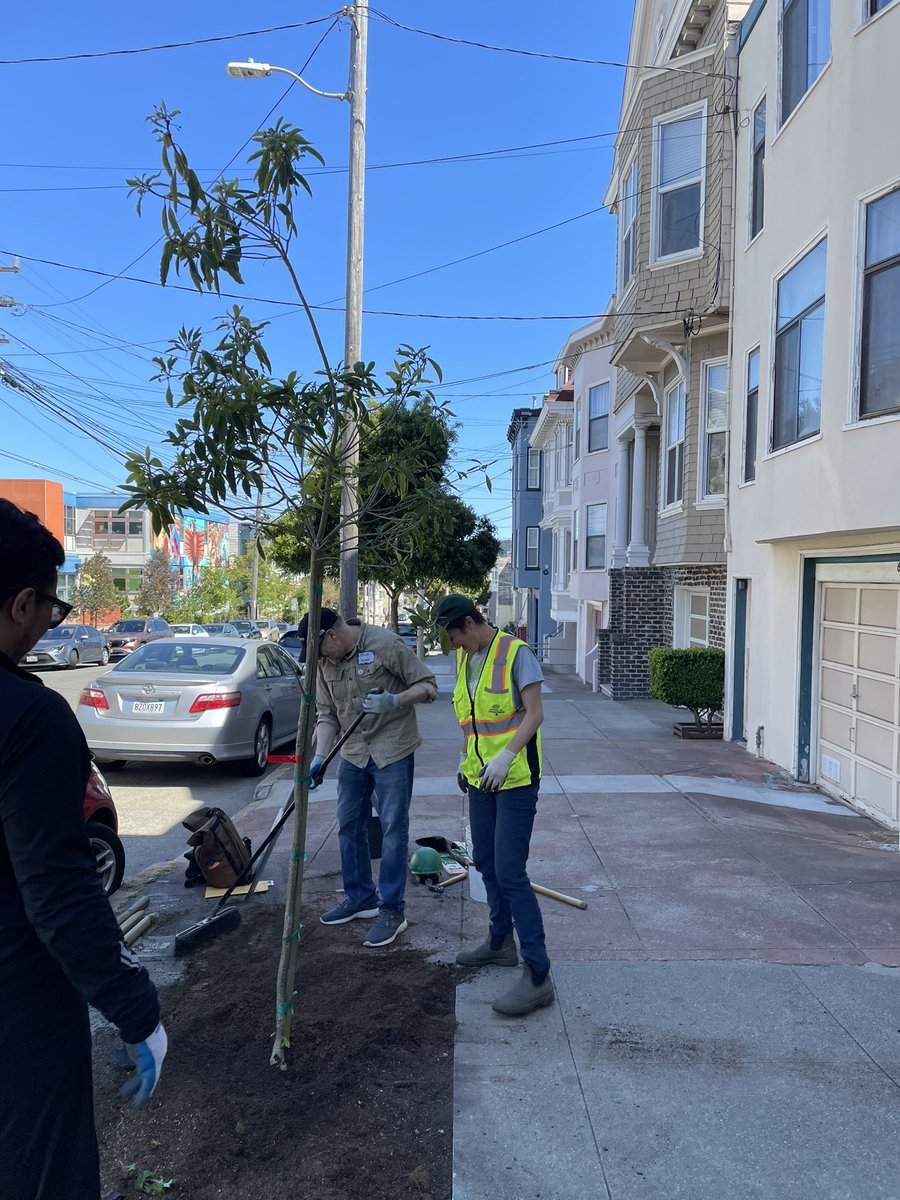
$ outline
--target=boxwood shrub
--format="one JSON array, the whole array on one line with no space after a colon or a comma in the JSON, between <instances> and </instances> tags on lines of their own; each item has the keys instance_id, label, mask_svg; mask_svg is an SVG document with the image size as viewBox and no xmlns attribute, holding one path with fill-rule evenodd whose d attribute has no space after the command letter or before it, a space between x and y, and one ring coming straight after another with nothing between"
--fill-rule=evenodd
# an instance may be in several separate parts
<instances>
[{"instance_id":1,"label":"boxwood shrub","mask_svg":"<svg viewBox=\"0 0 900 1200\"><path fill-rule=\"evenodd\" d=\"M660 647L649 651L650 695L669 705L691 709L698 727L713 725L713 716L722 710L724 698L725 672L725 655L723 650L709 647L705 648L676 649L669 647Z\"/></svg>"}]
</instances>

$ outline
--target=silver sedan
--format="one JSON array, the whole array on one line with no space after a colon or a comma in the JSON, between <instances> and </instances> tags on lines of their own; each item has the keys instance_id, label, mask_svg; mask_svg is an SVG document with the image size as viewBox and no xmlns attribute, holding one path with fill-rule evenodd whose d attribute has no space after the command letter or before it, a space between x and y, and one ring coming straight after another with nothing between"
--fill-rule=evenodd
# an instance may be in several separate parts
<instances>
[{"instance_id":1,"label":"silver sedan","mask_svg":"<svg viewBox=\"0 0 900 1200\"><path fill-rule=\"evenodd\" d=\"M249 775L263 774L271 748L296 736L302 691L297 664L275 644L210 637L160 640L144 645L83 688L76 714L95 758L104 766L122 766L125 761L189 761L206 765L220 761L239 760Z\"/></svg>"}]
</instances>

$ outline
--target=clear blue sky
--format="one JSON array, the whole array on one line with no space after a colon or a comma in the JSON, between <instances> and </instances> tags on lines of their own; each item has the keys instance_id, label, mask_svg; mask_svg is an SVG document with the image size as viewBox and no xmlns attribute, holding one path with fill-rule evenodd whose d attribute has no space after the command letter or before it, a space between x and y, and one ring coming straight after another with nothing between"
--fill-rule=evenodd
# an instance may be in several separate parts
<instances>
[{"instance_id":1,"label":"clear blue sky","mask_svg":"<svg viewBox=\"0 0 900 1200\"><path fill-rule=\"evenodd\" d=\"M615 220L604 211L493 253L388 288L380 285L538 230L600 206L608 181L623 78L621 68L555 62L442 42L370 21L367 161L372 166L495 150L599 134L608 136L511 156L368 171L364 286L366 307L411 313L541 315L598 313L613 290ZM4 66L6 117L0 157L0 248L34 257L118 274L142 254L126 274L157 279L159 220L152 205L139 220L123 183L127 175L156 167L157 150L144 119L160 99L181 110L182 140L203 179L221 170L284 92L287 78L235 82L225 75L225 62L249 57L299 69L328 26L320 26L146 54ZM209 326L227 302L23 261L20 275L0 275L0 292L19 300L22 310L0 309L0 330L10 339L0 355L48 390L76 422L84 412L141 446L157 441L168 419L148 360L182 324ZM467 487L466 498L509 536L508 425L510 411L552 383L547 366L472 383L453 383L551 360L577 321L476 322L366 315L363 327L364 357L383 364L401 342L429 346L451 385L444 388L460 421L460 456L498 457L492 496L481 484ZM19 5L6 27L1 55L6 60L123 49L227 34L324 16L335 10L323 3L157 7L101 3L85 8L50 0L42 5ZM538 0L463 0L425 5L407 0L380 0L393 20L456 37L551 53L624 61L633 5L627 0L569 0L550 6ZM43 415L21 394L0 385L0 476L58 478L73 491L120 483L119 463L90 436ZM346 173L313 174L314 198L303 205L300 268L309 298L320 304L342 298L346 228ZM347 106L294 88L276 111L300 127L334 168L347 162ZM250 314L275 318L268 335L275 371L315 369L309 335L301 315L250 303ZM306 74L322 90L343 90L347 77L348 31L344 21L331 31ZM254 265L247 272L248 291L263 297L291 298L275 267ZM342 353L342 315L321 314L325 343L335 361ZM11 454L47 465L27 467Z\"/></svg>"}]
</instances>

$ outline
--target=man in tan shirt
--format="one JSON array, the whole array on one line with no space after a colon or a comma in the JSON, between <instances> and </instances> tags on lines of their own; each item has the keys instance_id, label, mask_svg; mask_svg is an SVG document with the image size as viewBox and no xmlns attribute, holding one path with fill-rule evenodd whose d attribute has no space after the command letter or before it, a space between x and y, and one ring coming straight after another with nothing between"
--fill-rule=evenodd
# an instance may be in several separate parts
<instances>
[{"instance_id":1,"label":"man in tan shirt","mask_svg":"<svg viewBox=\"0 0 900 1200\"><path fill-rule=\"evenodd\" d=\"M361 711L371 714L342 748L338 773L337 815L345 899L319 917L323 924L334 925L360 918L378 918L363 940L365 947L387 946L408 926L403 912L407 869L409 812L414 772L414 752L421 743L413 705L432 702L438 693L435 677L399 637L389 630L363 624L347 624L334 610L322 608L319 634L322 659L318 684L315 754L309 769L316 783L321 782L322 762L342 730L347 730ZM374 801L384 834L379 878L380 902L372 875L367 822ZM308 614L300 622L299 635L304 642L308 632Z\"/></svg>"}]
</instances>

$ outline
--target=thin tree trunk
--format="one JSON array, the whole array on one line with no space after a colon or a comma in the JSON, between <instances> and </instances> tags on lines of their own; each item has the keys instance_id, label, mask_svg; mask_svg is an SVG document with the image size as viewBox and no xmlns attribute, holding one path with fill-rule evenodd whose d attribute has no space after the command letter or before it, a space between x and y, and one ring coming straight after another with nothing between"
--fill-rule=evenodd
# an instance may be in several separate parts
<instances>
[{"instance_id":1,"label":"thin tree trunk","mask_svg":"<svg viewBox=\"0 0 900 1200\"><path fill-rule=\"evenodd\" d=\"M398 620L399 592L390 592L390 615L389 617L391 629L396 633L398 632Z\"/></svg>"},{"instance_id":2,"label":"thin tree trunk","mask_svg":"<svg viewBox=\"0 0 900 1200\"><path fill-rule=\"evenodd\" d=\"M302 930L300 919L305 864L309 785L308 779L316 717L315 699L319 659L319 639L316 635L320 622L324 566L314 543L310 555L310 591L304 699L302 703L296 741L297 762L294 779L294 833L286 896L282 945L277 974L276 995L276 1028L270 1063L284 1069L286 1053L290 1043L295 991L297 956Z\"/></svg>"}]
</instances>

